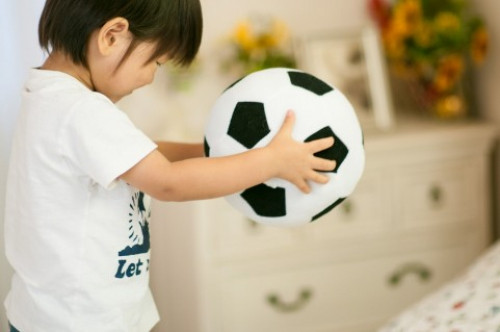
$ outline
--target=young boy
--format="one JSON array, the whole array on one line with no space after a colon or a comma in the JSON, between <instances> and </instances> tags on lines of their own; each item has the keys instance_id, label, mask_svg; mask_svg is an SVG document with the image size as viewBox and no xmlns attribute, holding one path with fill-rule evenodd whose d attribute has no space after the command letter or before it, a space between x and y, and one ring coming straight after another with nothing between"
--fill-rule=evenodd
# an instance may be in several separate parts
<instances>
[{"instance_id":1,"label":"young boy","mask_svg":"<svg viewBox=\"0 0 500 332\"><path fill-rule=\"evenodd\" d=\"M332 170L336 163L315 157L315 153L331 146L334 140L324 139L304 144L291 139L295 115L289 112L280 131L267 147L224 158L203 158L203 145L159 142L155 144L136 128L114 103L138 88L152 82L157 67L170 60L185 66L193 60L201 42L202 18L199 0L47 0L38 28L40 43L50 54L41 68L32 70L23 91L23 103L14 140L7 187L6 220L6 253L15 271L10 292L5 302L9 322L20 332L149 331L159 319L148 284L149 257L148 196L165 201L182 201L218 197L237 192L275 177L290 181L307 193L309 189L308 181L326 183L327 177L317 171Z\"/></svg>"}]
</instances>

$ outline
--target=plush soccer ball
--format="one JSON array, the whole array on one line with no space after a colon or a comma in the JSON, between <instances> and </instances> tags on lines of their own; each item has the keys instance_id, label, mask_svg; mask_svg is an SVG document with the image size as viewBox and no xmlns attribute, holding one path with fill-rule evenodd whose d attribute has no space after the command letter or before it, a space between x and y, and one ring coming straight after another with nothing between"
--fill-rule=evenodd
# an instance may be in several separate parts
<instances>
[{"instance_id":1,"label":"plush soccer ball","mask_svg":"<svg viewBox=\"0 0 500 332\"><path fill-rule=\"evenodd\" d=\"M280 129L288 110L295 111L296 120L292 135L295 140L307 142L316 139L333 136L335 141L332 147L317 153L319 157L336 160L337 166L332 172L325 172L331 178L327 184L311 183L311 191L308 195L303 193L288 181L275 178L239 193L225 197L228 202L251 220L264 224L282 226L296 226L314 221L333 209L352 193L363 172L365 159L362 131L354 110L344 95L338 90L310 74L298 70L283 68L273 68L252 73L229 86L218 98L209 115L205 132L205 154L210 157L233 155L255 148L266 146Z\"/></svg>"}]
</instances>

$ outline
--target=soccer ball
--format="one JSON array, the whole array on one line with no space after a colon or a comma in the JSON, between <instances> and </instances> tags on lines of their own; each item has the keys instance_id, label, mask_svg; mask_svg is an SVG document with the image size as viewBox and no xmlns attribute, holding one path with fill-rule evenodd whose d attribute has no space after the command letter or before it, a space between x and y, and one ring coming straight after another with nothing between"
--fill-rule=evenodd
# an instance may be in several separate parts
<instances>
[{"instance_id":1,"label":"soccer ball","mask_svg":"<svg viewBox=\"0 0 500 332\"><path fill-rule=\"evenodd\" d=\"M241 192L225 197L231 205L253 221L269 225L284 226L297 226L314 221L333 209L352 193L364 170L365 157L362 131L353 107L341 92L314 76L298 70L285 68L273 68L252 73L229 86L217 99L209 115L205 131L205 154L209 157L227 156L266 146L280 129L288 110L294 110L296 120L292 135L295 140L306 142L321 138L333 136L335 141L332 147L317 153L319 157L336 160L337 166L332 172L324 172L331 178L327 184L311 183L311 193L305 194L288 181L275 178Z\"/></svg>"}]
</instances>

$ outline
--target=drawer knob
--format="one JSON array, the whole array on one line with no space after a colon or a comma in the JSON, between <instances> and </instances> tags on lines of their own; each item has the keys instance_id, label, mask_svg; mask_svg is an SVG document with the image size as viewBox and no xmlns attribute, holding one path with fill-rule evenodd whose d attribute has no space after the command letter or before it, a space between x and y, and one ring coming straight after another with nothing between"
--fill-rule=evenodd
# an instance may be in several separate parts
<instances>
[{"instance_id":1,"label":"drawer knob","mask_svg":"<svg viewBox=\"0 0 500 332\"><path fill-rule=\"evenodd\" d=\"M420 263L408 263L397 269L394 273L389 276L388 282L390 286L394 287L398 286L407 275L412 274L416 275L423 283L431 279L432 275L431 269Z\"/></svg>"},{"instance_id":2,"label":"drawer knob","mask_svg":"<svg viewBox=\"0 0 500 332\"><path fill-rule=\"evenodd\" d=\"M256 230L258 228L259 224L251 219L249 218L244 219L246 220L247 224L249 229L254 230Z\"/></svg>"},{"instance_id":3,"label":"drawer knob","mask_svg":"<svg viewBox=\"0 0 500 332\"><path fill-rule=\"evenodd\" d=\"M436 207L440 206L443 202L444 193L442 188L438 185L433 185L430 190L429 192L430 198L435 207Z\"/></svg>"},{"instance_id":4,"label":"drawer knob","mask_svg":"<svg viewBox=\"0 0 500 332\"><path fill-rule=\"evenodd\" d=\"M299 292L299 296L295 301L291 302L284 302L277 294L273 293L267 296L267 301L270 306L277 311L287 313L295 312L303 308L311 299L313 295L312 290L308 289L304 289Z\"/></svg>"},{"instance_id":5,"label":"drawer knob","mask_svg":"<svg viewBox=\"0 0 500 332\"><path fill-rule=\"evenodd\" d=\"M347 200L342 204L342 209L345 215L351 215L353 211L353 203L351 201Z\"/></svg>"}]
</instances>

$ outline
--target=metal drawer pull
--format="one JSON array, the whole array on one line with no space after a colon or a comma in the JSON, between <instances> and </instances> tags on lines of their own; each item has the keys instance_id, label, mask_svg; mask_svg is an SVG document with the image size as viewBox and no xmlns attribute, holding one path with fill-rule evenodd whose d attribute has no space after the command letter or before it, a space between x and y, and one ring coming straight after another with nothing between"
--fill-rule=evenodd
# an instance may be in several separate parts
<instances>
[{"instance_id":1,"label":"metal drawer pull","mask_svg":"<svg viewBox=\"0 0 500 332\"><path fill-rule=\"evenodd\" d=\"M301 290L298 298L293 302L287 303L283 302L277 294L271 294L267 296L267 301L270 306L276 310L284 313L288 313L295 312L303 308L311 299L313 295L312 290L308 289Z\"/></svg>"},{"instance_id":2,"label":"metal drawer pull","mask_svg":"<svg viewBox=\"0 0 500 332\"><path fill-rule=\"evenodd\" d=\"M402 281L405 276L409 274L414 274L419 277L422 282L426 282L430 280L432 276L432 272L431 269L420 263L408 263L399 268L389 277L388 281L389 285L395 287L399 285Z\"/></svg>"}]
</instances>

